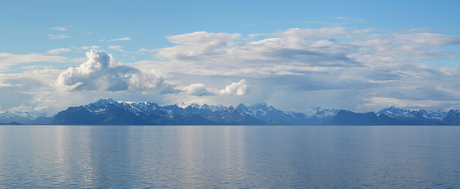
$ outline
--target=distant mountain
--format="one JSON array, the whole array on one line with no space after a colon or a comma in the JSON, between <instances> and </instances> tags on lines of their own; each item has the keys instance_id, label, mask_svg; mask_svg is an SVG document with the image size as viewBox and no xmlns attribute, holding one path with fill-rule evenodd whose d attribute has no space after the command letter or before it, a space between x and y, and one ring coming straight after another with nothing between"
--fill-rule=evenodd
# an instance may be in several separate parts
<instances>
[{"instance_id":1,"label":"distant mountain","mask_svg":"<svg viewBox=\"0 0 460 189\"><path fill-rule=\"evenodd\" d=\"M259 103L261 104L256 104L248 107L243 104L237 105L236 110L249 115L257 119L262 120L268 123L276 124L299 125L318 125L326 122L330 120L339 110L331 109L322 110L319 107L311 110L309 115L301 113L293 112L286 112L279 110L275 109L275 108L264 103Z\"/></svg>"},{"instance_id":2,"label":"distant mountain","mask_svg":"<svg viewBox=\"0 0 460 189\"><path fill-rule=\"evenodd\" d=\"M420 110L409 110L398 108L391 106L391 107L383 109L376 114L379 115L385 114L389 117L396 118L414 118L419 119L423 118L428 119L440 120L447 115L447 112L441 110L435 111L437 112L432 111Z\"/></svg>"},{"instance_id":3,"label":"distant mountain","mask_svg":"<svg viewBox=\"0 0 460 189\"><path fill-rule=\"evenodd\" d=\"M112 99L101 99L93 103L76 107L70 107L66 110L60 112L52 117L37 116L26 112L8 112L0 113L0 123L7 124L17 124L40 125L44 124L63 125L460 125L460 111L454 110L447 112L441 111L410 110L393 107L383 109L376 113L371 112L367 113L357 113L345 110L313 108L306 111L306 113L290 112L281 111L264 103L255 104L250 106L239 104L236 108L219 105L195 104L185 107L180 107L176 105L161 106L153 102L128 102L116 101Z\"/></svg>"},{"instance_id":4,"label":"distant mountain","mask_svg":"<svg viewBox=\"0 0 460 189\"><path fill-rule=\"evenodd\" d=\"M5 111L7 112L0 113L0 122L3 123L17 122L21 123L25 123L36 118L37 117L27 112L13 112Z\"/></svg>"},{"instance_id":5,"label":"distant mountain","mask_svg":"<svg viewBox=\"0 0 460 189\"><path fill-rule=\"evenodd\" d=\"M0 125L23 125L23 124L13 121L12 122L6 123L0 123Z\"/></svg>"},{"instance_id":6,"label":"distant mountain","mask_svg":"<svg viewBox=\"0 0 460 189\"><path fill-rule=\"evenodd\" d=\"M270 124L283 125L315 125L323 123L333 117L337 110L324 110L316 109L316 112L308 116L302 113L290 112L284 112L264 103L253 105L248 107L243 104L238 105L236 108L231 107L208 105L207 104L201 105L194 104L183 108L176 105L162 106L152 102L119 102L112 99L102 99L90 104L77 107L71 107L64 111L59 112L49 124L74 125L170 125L192 124L211 125L266 125Z\"/></svg>"},{"instance_id":7,"label":"distant mountain","mask_svg":"<svg viewBox=\"0 0 460 189\"><path fill-rule=\"evenodd\" d=\"M337 113L329 122L326 122L326 125L460 125L460 110L451 110L448 112L439 111L435 112L430 112L423 110L408 110L391 107L382 110L375 114L373 112L367 113L355 113L350 111L342 110Z\"/></svg>"},{"instance_id":8,"label":"distant mountain","mask_svg":"<svg viewBox=\"0 0 460 189\"><path fill-rule=\"evenodd\" d=\"M436 112L431 111L419 110L410 110L402 109L391 106L392 107L383 109L376 114L379 115L385 115L391 118L393 118L399 120L405 125L437 125L442 124L441 121L447 114L448 113L441 110L440 110Z\"/></svg>"},{"instance_id":9,"label":"distant mountain","mask_svg":"<svg viewBox=\"0 0 460 189\"><path fill-rule=\"evenodd\" d=\"M13 112L5 111L7 112L0 113L0 123L5 123L3 124L9 123L15 123L33 125L37 125L48 124L52 119L52 117L47 117L39 115L35 115L28 112Z\"/></svg>"},{"instance_id":10,"label":"distant mountain","mask_svg":"<svg viewBox=\"0 0 460 189\"><path fill-rule=\"evenodd\" d=\"M207 118L215 122L220 124L231 125L262 125L266 124L266 122L262 120L256 118L250 115L233 108L234 107L229 107L231 108L227 108L220 111L216 111L210 116Z\"/></svg>"},{"instance_id":11,"label":"distant mountain","mask_svg":"<svg viewBox=\"0 0 460 189\"><path fill-rule=\"evenodd\" d=\"M378 116L374 113L373 112L365 113L357 113L345 110L340 110L330 121L326 122L326 125L404 125L404 122L400 120L389 117L387 115L383 114L382 114Z\"/></svg>"},{"instance_id":12,"label":"distant mountain","mask_svg":"<svg viewBox=\"0 0 460 189\"><path fill-rule=\"evenodd\" d=\"M443 124L448 125L460 125L460 111L458 110L450 110L447 114L441 121Z\"/></svg>"}]
</instances>

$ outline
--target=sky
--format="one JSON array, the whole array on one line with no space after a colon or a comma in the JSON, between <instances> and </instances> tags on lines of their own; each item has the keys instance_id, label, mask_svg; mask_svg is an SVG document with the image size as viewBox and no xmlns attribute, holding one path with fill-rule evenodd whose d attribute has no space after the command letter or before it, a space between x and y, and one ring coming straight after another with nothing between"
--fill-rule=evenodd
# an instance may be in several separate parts
<instances>
[{"instance_id":1,"label":"sky","mask_svg":"<svg viewBox=\"0 0 460 189\"><path fill-rule=\"evenodd\" d=\"M392 106L410 109L443 110L460 109L460 22L459 1L294 1L116 1L0 1L0 111L22 111L52 115L69 107L91 103L101 98L112 98L119 101L152 101L161 105L220 104L227 106L242 103L249 105L264 102L281 110L303 112L315 107L343 109L359 112L377 111Z\"/></svg>"}]
</instances>

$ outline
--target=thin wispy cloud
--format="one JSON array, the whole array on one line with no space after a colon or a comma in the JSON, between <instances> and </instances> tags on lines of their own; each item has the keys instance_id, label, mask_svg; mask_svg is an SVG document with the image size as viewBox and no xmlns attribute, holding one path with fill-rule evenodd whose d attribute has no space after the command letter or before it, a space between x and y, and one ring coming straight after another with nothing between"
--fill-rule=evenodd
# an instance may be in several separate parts
<instances>
[{"instance_id":1,"label":"thin wispy cloud","mask_svg":"<svg viewBox=\"0 0 460 189\"><path fill-rule=\"evenodd\" d=\"M119 38L107 40L106 39L102 39L99 41L108 41L112 42L117 41L134 41L130 38L132 37L126 37L122 38Z\"/></svg>"},{"instance_id":2,"label":"thin wispy cloud","mask_svg":"<svg viewBox=\"0 0 460 189\"><path fill-rule=\"evenodd\" d=\"M10 66L20 64L30 63L39 62L65 62L69 60L68 58L60 56L53 56L38 54L33 53L27 54L18 54L4 53L0 53L0 58L1 62L0 67L0 72L5 70Z\"/></svg>"},{"instance_id":3,"label":"thin wispy cloud","mask_svg":"<svg viewBox=\"0 0 460 189\"><path fill-rule=\"evenodd\" d=\"M340 20L351 21L360 23L364 23L367 22L363 19L360 19L352 18L337 16L339 17L330 17L332 18Z\"/></svg>"},{"instance_id":4,"label":"thin wispy cloud","mask_svg":"<svg viewBox=\"0 0 460 189\"><path fill-rule=\"evenodd\" d=\"M101 46L93 45L91 46L84 46L80 47L80 49L85 50L95 49L99 49L100 47Z\"/></svg>"},{"instance_id":5,"label":"thin wispy cloud","mask_svg":"<svg viewBox=\"0 0 460 189\"><path fill-rule=\"evenodd\" d=\"M50 28L51 30L64 31L68 30L71 26L72 28L72 25L67 25L69 26L58 26Z\"/></svg>"},{"instance_id":6,"label":"thin wispy cloud","mask_svg":"<svg viewBox=\"0 0 460 189\"><path fill-rule=\"evenodd\" d=\"M260 33L256 33L258 34L247 34L249 35L247 36L252 38L265 35L266 34Z\"/></svg>"},{"instance_id":7,"label":"thin wispy cloud","mask_svg":"<svg viewBox=\"0 0 460 189\"><path fill-rule=\"evenodd\" d=\"M107 48L120 52L126 52L123 50L124 46L110 46Z\"/></svg>"},{"instance_id":8,"label":"thin wispy cloud","mask_svg":"<svg viewBox=\"0 0 460 189\"><path fill-rule=\"evenodd\" d=\"M308 24L317 24L328 25L337 26L342 25L346 25L346 23L336 23L330 22L314 21L306 21L301 23Z\"/></svg>"},{"instance_id":9,"label":"thin wispy cloud","mask_svg":"<svg viewBox=\"0 0 460 189\"><path fill-rule=\"evenodd\" d=\"M46 52L49 54L57 54L71 52L71 49L69 48L61 48L57 49L53 49Z\"/></svg>"},{"instance_id":10,"label":"thin wispy cloud","mask_svg":"<svg viewBox=\"0 0 460 189\"><path fill-rule=\"evenodd\" d=\"M48 35L48 38L51 39L56 39L61 40L69 37L70 36L62 35L53 35L52 34Z\"/></svg>"},{"instance_id":11,"label":"thin wispy cloud","mask_svg":"<svg viewBox=\"0 0 460 189\"><path fill-rule=\"evenodd\" d=\"M156 49L152 49L143 48L139 49L136 53L141 54L149 53L153 53L157 51Z\"/></svg>"}]
</instances>

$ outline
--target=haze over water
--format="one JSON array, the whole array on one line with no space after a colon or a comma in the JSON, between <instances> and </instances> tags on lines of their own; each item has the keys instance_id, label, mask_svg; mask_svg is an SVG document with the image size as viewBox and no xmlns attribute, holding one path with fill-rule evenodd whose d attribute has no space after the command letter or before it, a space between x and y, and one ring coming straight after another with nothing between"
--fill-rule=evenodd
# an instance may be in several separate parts
<instances>
[{"instance_id":1,"label":"haze over water","mask_svg":"<svg viewBox=\"0 0 460 189\"><path fill-rule=\"evenodd\" d=\"M0 188L30 187L49 188L143 188L150 187L173 188L354 188L451 188L460 187L459 179L460 173L460 127L428 126L375 126L369 127L359 126L343 127L319 126L126 126L1 126L0 131Z\"/></svg>"}]
</instances>

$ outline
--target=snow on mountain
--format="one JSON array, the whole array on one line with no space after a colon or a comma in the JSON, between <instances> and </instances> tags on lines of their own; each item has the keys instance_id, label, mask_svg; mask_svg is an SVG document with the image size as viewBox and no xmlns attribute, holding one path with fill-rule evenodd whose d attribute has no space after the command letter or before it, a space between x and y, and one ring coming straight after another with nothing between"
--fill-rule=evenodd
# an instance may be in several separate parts
<instances>
[{"instance_id":1,"label":"snow on mountain","mask_svg":"<svg viewBox=\"0 0 460 189\"><path fill-rule=\"evenodd\" d=\"M272 106L262 103L247 106L241 103L235 108L232 106L227 107L222 105L192 104L186 107L180 107L176 105L162 106L152 102L140 102L118 101L111 99L101 99L97 101L86 105L80 106L92 113L99 114L113 113L114 108L118 112L128 112L139 117L146 116L159 116L164 118L188 115L198 115L205 119L212 118L220 121L225 120L230 123L232 119L238 119L250 123L260 123L255 121L255 119L263 121L269 124L286 124L313 125L322 124L326 122L336 115L340 111L336 109L322 109L318 107L310 109L303 113L277 110ZM436 111L416 110L408 110L391 106L391 107L383 109L376 113L376 116L385 115L391 118L396 118L402 120L411 121L416 124L432 124L441 121L449 115L450 122L454 123L456 116L460 114L460 110L451 110L449 113L441 110ZM27 112L6 112L0 113L0 123L8 123L14 121L21 123L34 124L39 115L32 114ZM45 124L46 120L42 120L39 124Z\"/></svg>"},{"instance_id":2,"label":"snow on mountain","mask_svg":"<svg viewBox=\"0 0 460 189\"><path fill-rule=\"evenodd\" d=\"M319 118L332 117L336 115L340 110L336 109L321 109L321 107L316 107L311 109L310 109L306 111L306 116L309 117L315 117Z\"/></svg>"},{"instance_id":3,"label":"snow on mountain","mask_svg":"<svg viewBox=\"0 0 460 189\"><path fill-rule=\"evenodd\" d=\"M306 124L319 124L324 121L333 117L339 110L331 109L326 109L322 110L321 108L316 108L309 111L307 115L302 113L292 112L293 111L287 112L275 109L273 106L269 106L265 103L260 103L248 107L243 104L238 105L236 109L246 114L248 114L258 119L266 121L281 121L282 123L299 124L301 125Z\"/></svg>"},{"instance_id":4,"label":"snow on mountain","mask_svg":"<svg viewBox=\"0 0 460 189\"><path fill-rule=\"evenodd\" d=\"M392 107L383 109L377 113L377 115L381 115L383 114L389 116L387 117L396 118L410 118L414 119L418 118L433 119L440 120L446 116L447 112L440 110L436 111L427 111L422 109L420 110L410 110L398 108L391 106Z\"/></svg>"},{"instance_id":5,"label":"snow on mountain","mask_svg":"<svg viewBox=\"0 0 460 189\"><path fill-rule=\"evenodd\" d=\"M148 114L155 110L159 109L161 107L158 104L150 102L140 102L138 103L134 102L130 102L116 101L112 99L101 99L95 102L87 105L82 106L88 110L88 111L99 114L104 113L107 109L108 105L112 105L118 108L122 108L136 115L140 115L140 113L143 113Z\"/></svg>"},{"instance_id":6,"label":"snow on mountain","mask_svg":"<svg viewBox=\"0 0 460 189\"><path fill-rule=\"evenodd\" d=\"M0 113L0 123L8 123L13 121L21 123L25 123L40 117L40 115L34 114L27 112L15 112L6 111L2 113Z\"/></svg>"},{"instance_id":7,"label":"snow on mountain","mask_svg":"<svg viewBox=\"0 0 460 189\"><path fill-rule=\"evenodd\" d=\"M221 111L227 108L228 107L226 107L222 105L211 105L203 104L200 108L200 109L204 109L213 111L213 112L217 111Z\"/></svg>"}]
</instances>

